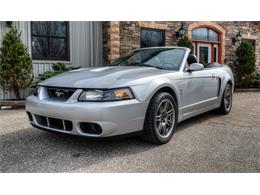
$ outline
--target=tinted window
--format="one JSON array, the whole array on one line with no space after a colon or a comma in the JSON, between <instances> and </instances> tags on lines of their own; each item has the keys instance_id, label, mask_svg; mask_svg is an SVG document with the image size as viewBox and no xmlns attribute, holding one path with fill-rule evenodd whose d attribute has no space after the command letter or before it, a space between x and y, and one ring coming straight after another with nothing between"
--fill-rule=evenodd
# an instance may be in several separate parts
<instances>
[{"instance_id":1,"label":"tinted window","mask_svg":"<svg viewBox=\"0 0 260 195\"><path fill-rule=\"evenodd\" d=\"M165 44L165 32L162 30L145 29L141 29L141 47L147 47L164 46Z\"/></svg>"},{"instance_id":2,"label":"tinted window","mask_svg":"<svg viewBox=\"0 0 260 195\"><path fill-rule=\"evenodd\" d=\"M177 70L179 70L179 68L183 59L185 53L185 49L175 48L160 48L156 49L147 49L139 50L128 53L124 55L120 58L114 61L111 65L114 66L150 66L162 69Z\"/></svg>"},{"instance_id":3,"label":"tinted window","mask_svg":"<svg viewBox=\"0 0 260 195\"><path fill-rule=\"evenodd\" d=\"M31 22L32 40L32 55L33 59L40 60L69 60L68 31L68 22Z\"/></svg>"},{"instance_id":4,"label":"tinted window","mask_svg":"<svg viewBox=\"0 0 260 195\"><path fill-rule=\"evenodd\" d=\"M192 40L200 40L213 41L218 42L219 40L218 33L217 33L211 29L205 28L198 28L192 31Z\"/></svg>"}]
</instances>

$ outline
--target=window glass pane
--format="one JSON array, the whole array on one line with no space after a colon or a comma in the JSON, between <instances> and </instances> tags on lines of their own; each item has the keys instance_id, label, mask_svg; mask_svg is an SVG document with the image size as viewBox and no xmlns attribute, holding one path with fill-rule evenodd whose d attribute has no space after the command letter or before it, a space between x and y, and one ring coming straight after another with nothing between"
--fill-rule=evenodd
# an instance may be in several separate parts
<instances>
[{"instance_id":1,"label":"window glass pane","mask_svg":"<svg viewBox=\"0 0 260 195\"><path fill-rule=\"evenodd\" d=\"M142 29L141 32L141 47L149 47L160 46L164 46L165 44L165 36L164 31L156 30L146 29Z\"/></svg>"},{"instance_id":2,"label":"window glass pane","mask_svg":"<svg viewBox=\"0 0 260 195\"><path fill-rule=\"evenodd\" d=\"M195 40L206 40L208 39L208 35L207 28L199 28L192 31L192 39Z\"/></svg>"},{"instance_id":3,"label":"window glass pane","mask_svg":"<svg viewBox=\"0 0 260 195\"><path fill-rule=\"evenodd\" d=\"M207 47L201 46L200 45L199 50L200 56L199 54L200 58L199 59L200 63L205 64L207 64L209 61L209 48Z\"/></svg>"},{"instance_id":4,"label":"window glass pane","mask_svg":"<svg viewBox=\"0 0 260 195\"><path fill-rule=\"evenodd\" d=\"M49 55L48 42L48 38L44 37L32 37L32 55L34 59L40 59L47 58Z\"/></svg>"},{"instance_id":5,"label":"window glass pane","mask_svg":"<svg viewBox=\"0 0 260 195\"><path fill-rule=\"evenodd\" d=\"M35 35L42 35L47 36L49 33L49 27L48 22L31 22L32 28L32 34Z\"/></svg>"},{"instance_id":6,"label":"window glass pane","mask_svg":"<svg viewBox=\"0 0 260 195\"><path fill-rule=\"evenodd\" d=\"M218 34L214 31L210 29L209 28L209 33L208 40L210 41L214 41L218 42L219 41L218 38Z\"/></svg>"},{"instance_id":7,"label":"window glass pane","mask_svg":"<svg viewBox=\"0 0 260 195\"><path fill-rule=\"evenodd\" d=\"M62 36L62 37L66 36L66 23L64 22L50 22L50 36Z\"/></svg>"},{"instance_id":8,"label":"window glass pane","mask_svg":"<svg viewBox=\"0 0 260 195\"><path fill-rule=\"evenodd\" d=\"M66 46L65 46L66 44L64 39L58 38L50 38L50 56L51 58L60 59L66 59Z\"/></svg>"},{"instance_id":9,"label":"window glass pane","mask_svg":"<svg viewBox=\"0 0 260 195\"><path fill-rule=\"evenodd\" d=\"M217 41L215 42L219 41L218 35L219 34L214 31L210 29L206 28L199 28L192 31L192 39L195 40L202 40L213 41Z\"/></svg>"},{"instance_id":10,"label":"window glass pane","mask_svg":"<svg viewBox=\"0 0 260 195\"><path fill-rule=\"evenodd\" d=\"M31 22L32 34L32 55L33 59L40 60L69 60L68 38L67 22Z\"/></svg>"}]
</instances>

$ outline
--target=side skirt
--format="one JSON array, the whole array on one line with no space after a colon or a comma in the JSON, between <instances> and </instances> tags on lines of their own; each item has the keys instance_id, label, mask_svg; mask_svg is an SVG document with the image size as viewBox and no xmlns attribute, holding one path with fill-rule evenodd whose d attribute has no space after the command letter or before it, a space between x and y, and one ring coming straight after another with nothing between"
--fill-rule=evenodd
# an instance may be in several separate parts
<instances>
[{"instance_id":1,"label":"side skirt","mask_svg":"<svg viewBox=\"0 0 260 195\"><path fill-rule=\"evenodd\" d=\"M178 123L179 122L180 122L190 118L201 114L209 111L212 110L219 108L220 105L218 104L213 104L215 105L211 105L204 108L202 108L198 110L186 113L179 117Z\"/></svg>"}]
</instances>

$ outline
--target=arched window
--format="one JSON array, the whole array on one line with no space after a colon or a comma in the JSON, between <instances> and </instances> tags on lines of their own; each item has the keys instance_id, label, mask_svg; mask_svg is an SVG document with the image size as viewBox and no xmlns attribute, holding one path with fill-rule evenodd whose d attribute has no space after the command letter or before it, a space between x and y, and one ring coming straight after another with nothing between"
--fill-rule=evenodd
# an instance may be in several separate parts
<instances>
[{"instance_id":1,"label":"arched window","mask_svg":"<svg viewBox=\"0 0 260 195\"><path fill-rule=\"evenodd\" d=\"M220 51L219 53L220 46L220 42L219 33L210 28L207 28L203 27L201 28L197 28L193 30L192 31L192 39L194 48L194 52L198 57L200 62L204 64L215 62L219 62L220 58Z\"/></svg>"},{"instance_id":2,"label":"arched window","mask_svg":"<svg viewBox=\"0 0 260 195\"><path fill-rule=\"evenodd\" d=\"M217 42L219 41L219 38L218 33L217 33L211 29L207 28L198 28L194 30L193 29L192 35L192 39L195 40L201 40Z\"/></svg>"}]
</instances>

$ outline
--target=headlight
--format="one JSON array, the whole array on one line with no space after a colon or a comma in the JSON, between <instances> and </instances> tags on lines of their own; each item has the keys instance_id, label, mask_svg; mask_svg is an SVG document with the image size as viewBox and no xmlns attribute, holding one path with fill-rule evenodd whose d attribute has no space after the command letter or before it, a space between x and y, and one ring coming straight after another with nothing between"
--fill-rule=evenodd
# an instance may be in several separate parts
<instances>
[{"instance_id":1,"label":"headlight","mask_svg":"<svg viewBox=\"0 0 260 195\"><path fill-rule=\"evenodd\" d=\"M41 86L37 86L34 88L33 95L38 96L40 92L42 87Z\"/></svg>"},{"instance_id":2,"label":"headlight","mask_svg":"<svg viewBox=\"0 0 260 195\"><path fill-rule=\"evenodd\" d=\"M134 97L134 96L130 88L118 88L120 89L96 90L87 90L82 92L78 99L78 101L111 101L124 100L133 99Z\"/></svg>"}]
</instances>

